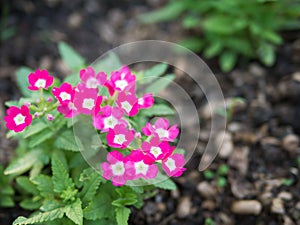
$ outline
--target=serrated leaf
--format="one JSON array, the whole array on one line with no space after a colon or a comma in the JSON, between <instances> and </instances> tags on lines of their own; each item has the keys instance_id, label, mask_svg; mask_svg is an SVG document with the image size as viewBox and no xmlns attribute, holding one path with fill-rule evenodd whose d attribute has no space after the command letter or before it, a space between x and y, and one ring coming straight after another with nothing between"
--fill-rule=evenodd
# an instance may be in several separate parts
<instances>
[{"instance_id":1,"label":"serrated leaf","mask_svg":"<svg viewBox=\"0 0 300 225\"><path fill-rule=\"evenodd\" d=\"M60 159L56 157L55 153L52 157L52 174L53 174L52 178L54 190L55 192L60 193L69 188L74 188L74 184L72 180L69 176L69 174L62 161L60 161Z\"/></svg>"},{"instance_id":2,"label":"serrated leaf","mask_svg":"<svg viewBox=\"0 0 300 225\"><path fill-rule=\"evenodd\" d=\"M144 74L143 77L146 78L146 82L149 82L158 77L163 75L166 71L168 67L168 65L163 63L159 64L158 64L145 71L144 70Z\"/></svg>"},{"instance_id":3,"label":"serrated leaf","mask_svg":"<svg viewBox=\"0 0 300 225\"><path fill-rule=\"evenodd\" d=\"M5 175L12 174L21 174L27 171L38 161L40 156L43 153L39 150L34 150L27 153L21 157L14 161L5 169L4 173Z\"/></svg>"},{"instance_id":4,"label":"serrated leaf","mask_svg":"<svg viewBox=\"0 0 300 225\"><path fill-rule=\"evenodd\" d=\"M63 60L70 69L75 72L80 70L80 69L85 67L85 62L84 58L69 45L64 42L60 42L58 45L58 49L61 56Z\"/></svg>"},{"instance_id":5,"label":"serrated leaf","mask_svg":"<svg viewBox=\"0 0 300 225\"><path fill-rule=\"evenodd\" d=\"M156 94L163 90L164 89L174 80L175 76L173 74L169 74L167 75L159 78L146 88L146 93L151 93Z\"/></svg>"},{"instance_id":6,"label":"serrated leaf","mask_svg":"<svg viewBox=\"0 0 300 225\"><path fill-rule=\"evenodd\" d=\"M150 109L146 110L148 109L143 110L142 113L145 116L151 117L154 116L164 116L173 115L176 113L173 110L173 109L166 105L162 104L156 104L158 105L153 105Z\"/></svg>"},{"instance_id":7,"label":"serrated leaf","mask_svg":"<svg viewBox=\"0 0 300 225\"><path fill-rule=\"evenodd\" d=\"M33 124L26 130L24 134L24 138L27 138L38 133L42 131L48 127L48 125L42 122L38 122L34 124Z\"/></svg>"},{"instance_id":8,"label":"serrated leaf","mask_svg":"<svg viewBox=\"0 0 300 225\"><path fill-rule=\"evenodd\" d=\"M28 76L33 70L27 67L20 67L16 72L16 81L19 88L22 94L23 95L27 97L31 97L32 93L28 88L29 84L28 80Z\"/></svg>"},{"instance_id":9,"label":"serrated leaf","mask_svg":"<svg viewBox=\"0 0 300 225\"><path fill-rule=\"evenodd\" d=\"M33 199L25 199L18 204L24 209L31 210L35 210L39 209L41 205L41 201L33 201Z\"/></svg>"},{"instance_id":10,"label":"serrated leaf","mask_svg":"<svg viewBox=\"0 0 300 225\"><path fill-rule=\"evenodd\" d=\"M38 189L37 188L31 180L28 179L30 178L23 176L21 176L17 178L16 181L19 186L27 192L32 194L34 195L38 195L39 193Z\"/></svg>"},{"instance_id":11,"label":"serrated leaf","mask_svg":"<svg viewBox=\"0 0 300 225\"><path fill-rule=\"evenodd\" d=\"M54 145L58 148L71 151L80 151L80 150L76 142L75 137L72 131L68 130L65 130L67 131L62 132L57 138L54 143Z\"/></svg>"},{"instance_id":12,"label":"serrated leaf","mask_svg":"<svg viewBox=\"0 0 300 225\"><path fill-rule=\"evenodd\" d=\"M82 225L83 223L83 213L81 205L81 203L80 199L77 199L75 202L68 206L66 206L65 210L66 216L76 224L78 225Z\"/></svg>"},{"instance_id":13,"label":"serrated leaf","mask_svg":"<svg viewBox=\"0 0 300 225\"><path fill-rule=\"evenodd\" d=\"M53 133L52 132L48 130L45 130L37 134L30 140L29 145L30 148L33 148L41 144L49 139L53 136Z\"/></svg>"},{"instance_id":14,"label":"serrated leaf","mask_svg":"<svg viewBox=\"0 0 300 225\"><path fill-rule=\"evenodd\" d=\"M162 182L155 183L153 184L155 187L167 190L176 190L177 188L176 184L172 181L172 179L160 173L157 175L157 179L158 179Z\"/></svg>"},{"instance_id":15,"label":"serrated leaf","mask_svg":"<svg viewBox=\"0 0 300 225\"><path fill-rule=\"evenodd\" d=\"M129 209L125 207L118 207L114 210L116 211L116 216L117 224L120 225L128 225L128 221L130 213L131 212L130 209Z\"/></svg>"},{"instance_id":16,"label":"serrated leaf","mask_svg":"<svg viewBox=\"0 0 300 225\"><path fill-rule=\"evenodd\" d=\"M28 218L21 216L16 219L13 223L13 225L24 225L31 224L42 223L48 221L52 221L59 218L62 218L64 214L64 210L63 208L59 208L48 212L39 213L29 218Z\"/></svg>"},{"instance_id":17,"label":"serrated leaf","mask_svg":"<svg viewBox=\"0 0 300 225\"><path fill-rule=\"evenodd\" d=\"M32 180L32 182L36 185L38 190L39 190L41 196L45 197L46 198L50 196L54 195L53 189L53 185L52 180L50 176L46 176L46 175L41 174L37 176L35 176Z\"/></svg>"}]
</instances>

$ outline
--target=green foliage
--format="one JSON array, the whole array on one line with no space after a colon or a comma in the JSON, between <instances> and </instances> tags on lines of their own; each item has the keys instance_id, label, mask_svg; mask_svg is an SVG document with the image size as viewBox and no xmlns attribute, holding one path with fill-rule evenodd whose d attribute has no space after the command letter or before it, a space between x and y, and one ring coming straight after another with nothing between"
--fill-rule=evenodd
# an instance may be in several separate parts
<instances>
[{"instance_id":1,"label":"green foliage","mask_svg":"<svg viewBox=\"0 0 300 225\"><path fill-rule=\"evenodd\" d=\"M214 220L210 218L206 218L204 224L205 225L215 225L216 224Z\"/></svg>"},{"instance_id":2,"label":"green foliage","mask_svg":"<svg viewBox=\"0 0 300 225\"><path fill-rule=\"evenodd\" d=\"M140 21L144 23L153 23L181 19L182 25L185 29L193 30L195 36L189 37L181 42L182 45L195 51L202 51L204 57L209 58L219 56L219 62L221 69L225 72L230 71L235 65L240 56L249 59L256 59L268 66L273 65L276 59L275 56L276 46L282 44L283 40L279 33L282 30L299 28L300 8L300 3L296 0L253 1L235 0L212 1L208 0L182 0L184 1L169 0L168 4L164 7L152 12L144 14L139 17Z\"/></svg>"},{"instance_id":3,"label":"green foliage","mask_svg":"<svg viewBox=\"0 0 300 225\"><path fill-rule=\"evenodd\" d=\"M26 97L30 97L32 96L32 92L29 90L28 89L29 84L28 83L28 76L33 70L27 67L20 67L16 72L16 81L20 91L21 91L22 95Z\"/></svg>"},{"instance_id":4,"label":"green foliage","mask_svg":"<svg viewBox=\"0 0 300 225\"><path fill-rule=\"evenodd\" d=\"M229 167L225 164L223 164L219 166L215 171L209 170L204 171L203 176L204 174L205 179L208 180L215 182L217 187L223 188L224 187L227 185L227 176L229 171Z\"/></svg>"},{"instance_id":5,"label":"green foliage","mask_svg":"<svg viewBox=\"0 0 300 225\"><path fill-rule=\"evenodd\" d=\"M0 165L0 207L13 207L14 205L13 197L14 193L14 191L12 187L10 185L10 181L9 177L8 177L4 175L3 167L4 166Z\"/></svg>"},{"instance_id":6,"label":"green foliage","mask_svg":"<svg viewBox=\"0 0 300 225\"><path fill-rule=\"evenodd\" d=\"M130 213L130 209L129 209L125 207L119 207L115 209L116 213L116 218L118 225L126 225L128 224L128 220Z\"/></svg>"}]
</instances>

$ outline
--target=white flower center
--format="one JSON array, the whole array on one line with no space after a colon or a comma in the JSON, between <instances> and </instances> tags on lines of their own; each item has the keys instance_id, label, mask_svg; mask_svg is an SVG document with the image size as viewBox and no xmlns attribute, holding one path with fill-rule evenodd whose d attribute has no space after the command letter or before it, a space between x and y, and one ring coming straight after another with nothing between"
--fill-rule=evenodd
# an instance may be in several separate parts
<instances>
[{"instance_id":1,"label":"white flower center","mask_svg":"<svg viewBox=\"0 0 300 225\"><path fill-rule=\"evenodd\" d=\"M111 166L111 167L113 174L119 176L123 175L125 173L125 169L124 164L123 162L118 162L114 164Z\"/></svg>"},{"instance_id":2,"label":"white flower center","mask_svg":"<svg viewBox=\"0 0 300 225\"><path fill-rule=\"evenodd\" d=\"M169 136L169 135L168 131L162 128L158 128L157 130L156 128L156 132L160 138L168 138Z\"/></svg>"},{"instance_id":3,"label":"white flower center","mask_svg":"<svg viewBox=\"0 0 300 225\"><path fill-rule=\"evenodd\" d=\"M141 174L146 175L149 167L150 166L146 164L142 161L140 161L135 163L134 164L135 169L136 173L137 174Z\"/></svg>"},{"instance_id":4,"label":"white flower center","mask_svg":"<svg viewBox=\"0 0 300 225\"><path fill-rule=\"evenodd\" d=\"M88 79L86 83L86 87L89 88L97 88L97 87L99 84L97 79L92 77Z\"/></svg>"},{"instance_id":5,"label":"white flower center","mask_svg":"<svg viewBox=\"0 0 300 225\"><path fill-rule=\"evenodd\" d=\"M114 117L112 116L110 116L104 119L104 128L114 128L117 123L118 125L118 120Z\"/></svg>"},{"instance_id":6,"label":"white flower center","mask_svg":"<svg viewBox=\"0 0 300 225\"><path fill-rule=\"evenodd\" d=\"M165 164L166 164L166 165L169 169L171 172L176 169L176 167L175 160L171 158L168 158L168 159Z\"/></svg>"},{"instance_id":7,"label":"white flower center","mask_svg":"<svg viewBox=\"0 0 300 225\"><path fill-rule=\"evenodd\" d=\"M94 99L90 98L86 99L84 99L82 106L83 108L87 109L92 110L95 105L95 103Z\"/></svg>"},{"instance_id":8,"label":"white flower center","mask_svg":"<svg viewBox=\"0 0 300 225\"><path fill-rule=\"evenodd\" d=\"M162 152L161 148L157 147L153 147L155 146L151 147L150 152L153 156L154 154L155 159L156 158L161 154L162 154Z\"/></svg>"},{"instance_id":9,"label":"white flower center","mask_svg":"<svg viewBox=\"0 0 300 225\"><path fill-rule=\"evenodd\" d=\"M131 110L132 108L132 105L127 101L125 101L121 103L122 108L125 109L125 110L128 114Z\"/></svg>"},{"instance_id":10,"label":"white flower center","mask_svg":"<svg viewBox=\"0 0 300 225\"><path fill-rule=\"evenodd\" d=\"M144 99L143 98L139 98L138 100L138 104L141 105L145 104L144 103Z\"/></svg>"},{"instance_id":11,"label":"white flower center","mask_svg":"<svg viewBox=\"0 0 300 225\"><path fill-rule=\"evenodd\" d=\"M125 135L123 134L117 134L119 135L115 135L114 139L114 143L122 145L126 140L127 142Z\"/></svg>"},{"instance_id":12,"label":"white flower center","mask_svg":"<svg viewBox=\"0 0 300 225\"><path fill-rule=\"evenodd\" d=\"M126 89L124 88L128 86L128 82L125 80L117 80L115 83L116 87L120 88L123 92L124 89Z\"/></svg>"},{"instance_id":13,"label":"white flower center","mask_svg":"<svg viewBox=\"0 0 300 225\"><path fill-rule=\"evenodd\" d=\"M20 112L18 115L13 118L15 119L13 119L15 123L17 126L22 124L25 123L25 118L27 117L23 116Z\"/></svg>"},{"instance_id":14,"label":"white flower center","mask_svg":"<svg viewBox=\"0 0 300 225\"><path fill-rule=\"evenodd\" d=\"M35 83L35 87L40 88L45 88L46 84L46 80L44 79L38 79Z\"/></svg>"},{"instance_id":15,"label":"white flower center","mask_svg":"<svg viewBox=\"0 0 300 225\"><path fill-rule=\"evenodd\" d=\"M67 100L71 100L71 95L69 93L65 92L61 92L59 96L62 100L63 101Z\"/></svg>"}]
</instances>

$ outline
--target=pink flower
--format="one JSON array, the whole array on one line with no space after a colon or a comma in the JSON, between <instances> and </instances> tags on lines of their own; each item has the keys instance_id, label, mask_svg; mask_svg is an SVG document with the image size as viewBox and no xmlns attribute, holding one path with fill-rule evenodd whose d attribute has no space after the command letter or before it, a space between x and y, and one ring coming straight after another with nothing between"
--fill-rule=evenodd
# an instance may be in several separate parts
<instances>
[{"instance_id":1,"label":"pink flower","mask_svg":"<svg viewBox=\"0 0 300 225\"><path fill-rule=\"evenodd\" d=\"M123 110L117 107L105 106L100 110L100 114L95 114L93 118L93 124L95 128L101 130L101 132L106 132L110 130L108 129L114 129L116 125L121 124L122 124L127 127L128 125L127 121L123 119L122 118L124 114Z\"/></svg>"},{"instance_id":2,"label":"pink flower","mask_svg":"<svg viewBox=\"0 0 300 225\"><path fill-rule=\"evenodd\" d=\"M125 185L126 181L131 179L127 172L128 168L127 163L124 162L124 158L122 154L115 150L113 151L108 153L107 156L107 161L109 162L105 162L101 164L101 167L103 171L103 177L107 180L113 179L112 180L112 184L115 186L120 186Z\"/></svg>"},{"instance_id":3,"label":"pink flower","mask_svg":"<svg viewBox=\"0 0 300 225\"><path fill-rule=\"evenodd\" d=\"M96 74L93 68L92 67L88 67L85 69L80 70L80 78L87 89L88 88L92 88L94 89L105 84L107 80L107 75L103 72L98 72L100 73Z\"/></svg>"},{"instance_id":4,"label":"pink flower","mask_svg":"<svg viewBox=\"0 0 300 225\"><path fill-rule=\"evenodd\" d=\"M119 107L124 110L125 113L129 116L135 116L138 112L139 109L138 104L138 100L135 95L130 93L126 94L125 92L120 92L117 98L116 102Z\"/></svg>"},{"instance_id":5,"label":"pink flower","mask_svg":"<svg viewBox=\"0 0 300 225\"><path fill-rule=\"evenodd\" d=\"M6 112L7 116L3 117L6 122L6 127L10 130L12 130L16 132L20 132L24 130L25 128L31 124L32 120L32 116L28 107L24 105L20 107L22 108L15 107L17 106L12 106L9 108L8 108Z\"/></svg>"},{"instance_id":6,"label":"pink flower","mask_svg":"<svg viewBox=\"0 0 300 225\"><path fill-rule=\"evenodd\" d=\"M130 70L127 66L123 66L119 70L111 72L111 77L109 81L106 83L106 87L108 88L110 95L113 95L115 91L132 91L135 89L135 85L136 77L132 74Z\"/></svg>"},{"instance_id":7,"label":"pink flower","mask_svg":"<svg viewBox=\"0 0 300 225\"><path fill-rule=\"evenodd\" d=\"M162 161L162 167L166 173L169 177L177 177L182 175L183 171L187 170L185 169L187 168L183 168L185 161L184 156L181 154L173 154Z\"/></svg>"},{"instance_id":8,"label":"pink flower","mask_svg":"<svg viewBox=\"0 0 300 225\"><path fill-rule=\"evenodd\" d=\"M154 103L154 99L152 94L151 93L147 94L143 95L144 96L138 99L138 104L139 108L150 108Z\"/></svg>"},{"instance_id":9,"label":"pink flower","mask_svg":"<svg viewBox=\"0 0 300 225\"><path fill-rule=\"evenodd\" d=\"M66 103L60 104L57 109L58 111L59 112L64 115L65 118L71 118L78 115L78 113L77 109L74 104L73 102L68 102Z\"/></svg>"},{"instance_id":10,"label":"pink flower","mask_svg":"<svg viewBox=\"0 0 300 225\"><path fill-rule=\"evenodd\" d=\"M171 155L176 146L172 147L171 147L168 142L164 141L162 142L161 143L159 138L156 134L150 141L151 142L143 142L142 145L142 149L150 158L152 162L159 160L164 159L170 155Z\"/></svg>"},{"instance_id":11,"label":"pink flower","mask_svg":"<svg viewBox=\"0 0 300 225\"><path fill-rule=\"evenodd\" d=\"M177 127L177 125L173 125L173 126L169 128L169 124L168 120L163 118L159 118L155 123L156 124L152 125L149 123L147 123L145 127L142 128L142 132L147 136L156 135L154 134L158 135L161 140L166 141L174 141L174 139L178 136L179 132L179 130Z\"/></svg>"},{"instance_id":12,"label":"pink flower","mask_svg":"<svg viewBox=\"0 0 300 225\"><path fill-rule=\"evenodd\" d=\"M71 102L73 101L75 93L75 89L68 83L63 83L59 88L55 87L52 90L52 92L55 97L61 104Z\"/></svg>"},{"instance_id":13,"label":"pink flower","mask_svg":"<svg viewBox=\"0 0 300 225\"><path fill-rule=\"evenodd\" d=\"M158 169L156 165L154 164L148 163L149 161L148 156L143 154L143 152L139 150L134 150L129 155L125 157L125 162L130 162L132 163L128 163L128 168L129 166L128 172L132 178L133 179L137 179L141 178L148 179L154 178L156 177L158 173Z\"/></svg>"},{"instance_id":14,"label":"pink flower","mask_svg":"<svg viewBox=\"0 0 300 225\"><path fill-rule=\"evenodd\" d=\"M83 88L82 86L79 91L75 93L74 100L74 104L77 109L78 112L84 114L90 114L88 115L95 113L96 110L99 110L101 102L102 102L102 96L98 96L98 91L95 89Z\"/></svg>"},{"instance_id":15,"label":"pink flower","mask_svg":"<svg viewBox=\"0 0 300 225\"><path fill-rule=\"evenodd\" d=\"M123 125L123 124L119 124L115 126L114 129L109 129L109 131L106 138L107 138L108 144L110 146L116 148L120 148L124 149L125 148L133 141L134 137L134 130L127 130L126 126Z\"/></svg>"},{"instance_id":16,"label":"pink flower","mask_svg":"<svg viewBox=\"0 0 300 225\"><path fill-rule=\"evenodd\" d=\"M47 114L47 120L52 121L54 120L54 116L51 114Z\"/></svg>"},{"instance_id":17,"label":"pink flower","mask_svg":"<svg viewBox=\"0 0 300 225\"><path fill-rule=\"evenodd\" d=\"M54 79L54 77L49 75L48 71L44 70L37 70L33 73L30 73L28 77L29 83L32 86L28 86L28 89L34 91L36 91L40 89L40 88L44 89L48 89L53 83Z\"/></svg>"}]
</instances>

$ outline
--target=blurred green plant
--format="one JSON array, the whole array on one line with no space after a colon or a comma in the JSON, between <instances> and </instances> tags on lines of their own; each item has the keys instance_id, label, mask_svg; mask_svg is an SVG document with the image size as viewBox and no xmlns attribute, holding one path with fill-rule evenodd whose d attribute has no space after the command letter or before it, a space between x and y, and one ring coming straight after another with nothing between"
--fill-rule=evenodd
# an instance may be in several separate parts
<instances>
[{"instance_id":1,"label":"blurred green plant","mask_svg":"<svg viewBox=\"0 0 300 225\"><path fill-rule=\"evenodd\" d=\"M210 218L206 218L204 224L205 225L215 225L216 224L214 220Z\"/></svg>"},{"instance_id":2,"label":"blurred green plant","mask_svg":"<svg viewBox=\"0 0 300 225\"><path fill-rule=\"evenodd\" d=\"M10 177L4 175L4 170L2 165L0 165L0 207L12 207L14 206L13 195L14 195L14 191L13 189L10 185Z\"/></svg>"},{"instance_id":3,"label":"blurred green plant","mask_svg":"<svg viewBox=\"0 0 300 225\"><path fill-rule=\"evenodd\" d=\"M227 175L229 171L229 167L225 164L221 164L216 170L217 171L208 170L204 171L203 175L206 180L211 180L215 181L217 186L221 188L226 186L227 184Z\"/></svg>"},{"instance_id":4,"label":"blurred green plant","mask_svg":"<svg viewBox=\"0 0 300 225\"><path fill-rule=\"evenodd\" d=\"M283 40L279 32L283 30L296 29L300 27L299 19L300 17L300 0L253 0L249 1L241 0L220 0L216 1L206 0L169 0L168 4L162 8L152 12L140 15L139 20L143 23L154 23L175 20L181 20L184 28L192 31L193 36L181 41L180 44L195 51L202 52L205 58L219 57L219 62L221 69L225 72L231 71L241 56L247 59L257 59L265 65L270 66L274 64L276 58L275 55L276 46L282 44Z\"/></svg>"}]
</instances>

